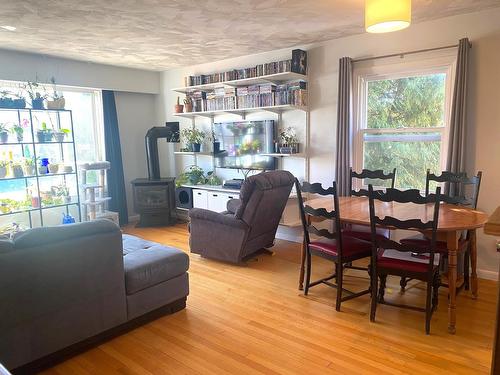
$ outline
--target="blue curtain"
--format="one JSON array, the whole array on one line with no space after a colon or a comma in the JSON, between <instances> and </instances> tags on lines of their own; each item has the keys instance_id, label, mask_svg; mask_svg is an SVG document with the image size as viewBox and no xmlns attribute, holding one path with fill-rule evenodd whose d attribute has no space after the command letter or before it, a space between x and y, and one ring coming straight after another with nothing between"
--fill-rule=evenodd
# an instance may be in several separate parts
<instances>
[{"instance_id":1,"label":"blue curtain","mask_svg":"<svg viewBox=\"0 0 500 375\"><path fill-rule=\"evenodd\" d=\"M120 225L124 225L128 223L128 214L124 178L120 139L114 92L102 90L103 111L104 125L105 145L106 159L111 163L111 167L107 174L108 193L111 198L109 205L110 210L119 213Z\"/></svg>"}]
</instances>

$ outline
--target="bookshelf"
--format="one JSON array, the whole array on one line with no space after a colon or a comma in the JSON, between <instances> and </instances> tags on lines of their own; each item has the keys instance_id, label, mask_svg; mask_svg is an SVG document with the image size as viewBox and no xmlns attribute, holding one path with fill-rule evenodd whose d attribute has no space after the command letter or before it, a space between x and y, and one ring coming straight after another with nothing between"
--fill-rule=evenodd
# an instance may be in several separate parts
<instances>
[{"instance_id":1,"label":"bookshelf","mask_svg":"<svg viewBox=\"0 0 500 375\"><path fill-rule=\"evenodd\" d=\"M304 138L301 143L301 152L294 154L268 153L258 154L262 156L273 157L277 159L278 169L283 169L285 160L292 159L299 163L303 163L304 180L309 181L310 170L309 153L310 134L309 125L309 108L307 104L308 79L306 66L306 62L301 60L304 65L297 70L294 59L296 51L292 51L292 58L285 69L291 71L282 71L253 77L206 83L182 87L172 88L172 92L192 97L198 93L202 92L201 98L205 100L209 97L207 93L213 92L218 89L223 93L227 89L230 93L233 88L237 108L228 109L208 110L178 113L173 113L172 116L190 121L190 125L194 128L202 124L206 125L210 119L210 128L213 132L215 122L226 121L228 116L235 116L235 120L246 120L249 114L261 114L266 115L266 119L275 121L277 130L283 127L283 114L296 111L298 116L303 116L294 127L304 127L302 133ZM255 85L272 85L272 102L278 102L278 97L280 86L293 87L287 94L286 100L290 103L298 103L302 105L288 104L271 105L239 108L239 102L237 98L240 94L240 88L245 90L245 86L253 86ZM175 151L174 154L178 157L186 157L193 158L193 164L198 166L198 157L211 157L214 172L217 168L213 152L191 152ZM217 73L206 76L187 77L186 82L199 81L200 78L209 77L224 77L224 73ZM294 89L304 92L305 97L301 96L302 92L298 94L298 101L294 94ZM299 56L306 59L306 51L299 51ZM232 70L238 73L248 69ZM206 108L209 106L204 103L200 108ZM262 88L259 93L263 93Z\"/></svg>"}]
</instances>

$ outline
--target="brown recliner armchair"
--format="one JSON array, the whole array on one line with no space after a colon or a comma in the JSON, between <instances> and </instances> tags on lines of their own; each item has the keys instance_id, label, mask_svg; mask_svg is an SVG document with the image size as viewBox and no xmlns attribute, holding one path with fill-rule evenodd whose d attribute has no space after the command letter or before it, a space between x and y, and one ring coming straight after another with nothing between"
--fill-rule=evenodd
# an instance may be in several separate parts
<instances>
[{"instance_id":1,"label":"brown recliner armchair","mask_svg":"<svg viewBox=\"0 0 500 375\"><path fill-rule=\"evenodd\" d=\"M288 171L271 171L252 176L246 179L241 188L239 200L228 201L228 211L218 213L204 209L194 208L189 211L190 223L190 248L192 253L199 254L204 257L235 263L240 263L257 251L263 248L273 246L279 222L294 183L294 176Z\"/></svg>"}]
</instances>

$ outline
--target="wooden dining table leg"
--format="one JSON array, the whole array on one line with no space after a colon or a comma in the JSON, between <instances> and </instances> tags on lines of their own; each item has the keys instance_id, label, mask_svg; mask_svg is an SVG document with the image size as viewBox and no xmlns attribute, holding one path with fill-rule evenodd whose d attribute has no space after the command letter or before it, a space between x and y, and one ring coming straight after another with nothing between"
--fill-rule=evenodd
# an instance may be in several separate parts
<instances>
[{"instance_id":1,"label":"wooden dining table leg","mask_svg":"<svg viewBox=\"0 0 500 375\"><path fill-rule=\"evenodd\" d=\"M458 241L458 236L456 231L447 232L448 265L448 289L449 293L448 318L448 332L451 334L455 334L456 330L456 295L457 273L457 263Z\"/></svg>"},{"instance_id":2,"label":"wooden dining table leg","mask_svg":"<svg viewBox=\"0 0 500 375\"><path fill-rule=\"evenodd\" d=\"M471 266L471 284L472 298L477 300L478 294L478 289L477 266L477 249L476 234L476 230L470 230L470 242L469 246Z\"/></svg>"}]
</instances>

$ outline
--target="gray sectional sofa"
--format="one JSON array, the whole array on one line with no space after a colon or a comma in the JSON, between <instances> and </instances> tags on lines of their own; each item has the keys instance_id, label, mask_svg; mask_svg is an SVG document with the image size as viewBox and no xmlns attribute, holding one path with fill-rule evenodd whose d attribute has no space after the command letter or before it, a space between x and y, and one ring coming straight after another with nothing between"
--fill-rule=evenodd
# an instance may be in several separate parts
<instances>
[{"instance_id":1,"label":"gray sectional sofa","mask_svg":"<svg viewBox=\"0 0 500 375\"><path fill-rule=\"evenodd\" d=\"M94 221L55 227L37 228L26 231L13 240L0 240L0 363L12 370L63 349L119 327L125 327L146 314L156 311L173 312L183 308L189 291L188 275L189 259L184 252L135 237L122 234L119 227L107 220Z\"/></svg>"}]
</instances>

